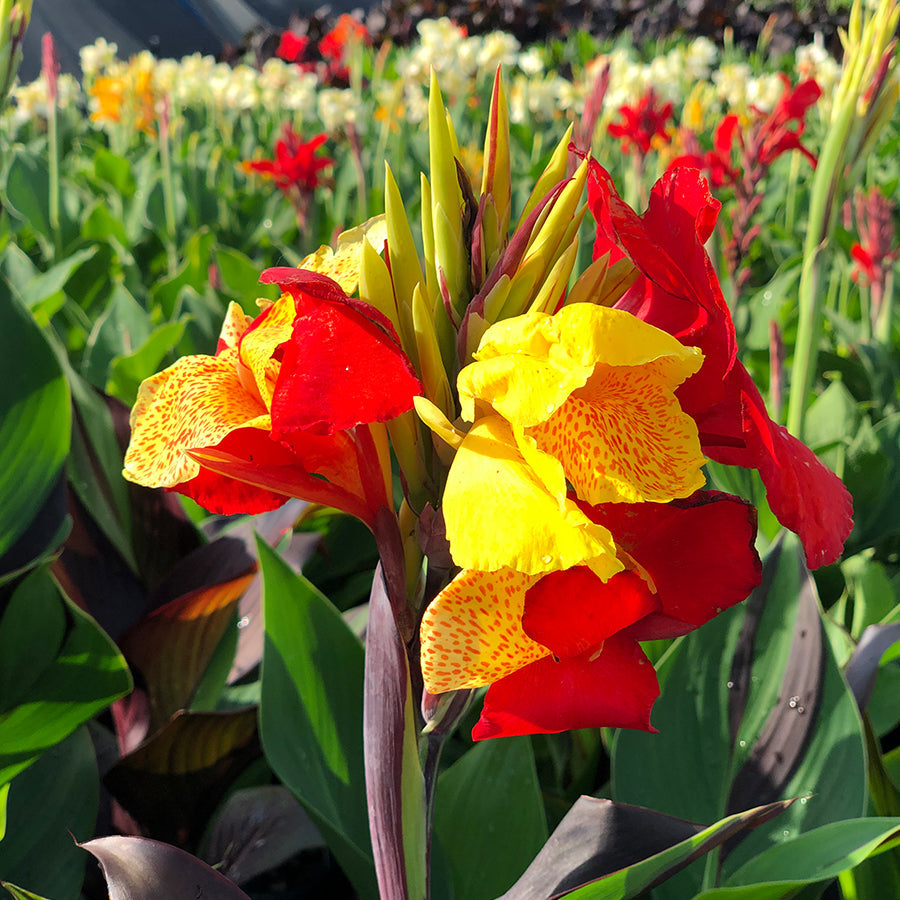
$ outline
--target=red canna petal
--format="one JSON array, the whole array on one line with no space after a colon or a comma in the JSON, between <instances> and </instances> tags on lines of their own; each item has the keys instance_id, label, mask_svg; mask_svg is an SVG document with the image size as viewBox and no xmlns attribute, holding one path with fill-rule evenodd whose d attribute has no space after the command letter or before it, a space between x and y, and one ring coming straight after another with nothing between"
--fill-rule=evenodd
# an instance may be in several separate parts
<instances>
[{"instance_id":1,"label":"red canna petal","mask_svg":"<svg viewBox=\"0 0 900 900\"><path fill-rule=\"evenodd\" d=\"M291 339L283 345L283 358L272 401L273 435L280 440L290 441L292 433L309 429L326 434L351 428L358 424L387 421L412 408L413 398L421 393L421 385L392 325L386 316L368 304L348 297L336 282L326 276L300 269L274 268L262 273L261 283L274 283L294 296L298 308Z\"/></svg>"},{"instance_id":2,"label":"red canna petal","mask_svg":"<svg viewBox=\"0 0 900 900\"><path fill-rule=\"evenodd\" d=\"M650 723L650 710L660 691L655 671L633 637L621 633L608 638L596 659L587 654L555 661L551 656L532 663L491 685L487 692L481 717L471 733L474 740L533 733L554 733L572 729L607 726L632 728L652 732L656 731Z\"/></svg>"},{"instance_id":3,"label":"red canna petal","mask_svg":"<svg viewBox=\"0 0 900 900\"><path fill-rule=\"evenodd\" d=\"M598 648L611 636L660 608L659 600L652 595L646 583L633 572L619 572L605 583L584 565L546 574L527 591L522 622L523 631L534 640L551 650L556 657L569 658Z\"/></svg>"},{"instance_id":4,"label":"red canna petal","mask_svg":"<svg viewBox=\"0 0 900 900\"><path fill-rule=\"evenodd\" d=\"M692 497L663 504L605 504L595 507L579 504L587 515L610 530L618 546L628 553L652 578L661 604L660 616L650 616L631 630L641 640L677 636L701 625L722 611L744 600L761 581L761 563L754 546L756 534L756 508L733 495L712 491L698 491Z\"/></svg>"},{"instance_id":5,"label":"red canna petal","mask_svg":"<svg viewBox=\"0 0 900 900\"><path fill-rule=\"evenodd\" d=\"M798 535L804 547L809 568L814 569L834 562L840 557L844 542L852 529L852 498L840 479L824 465L808 447L770 419L759 391L742 364L737 363L733 381L740 392L744 442L744 448L703 447L710 456L723 463L757 468L766 487L768 504L780 522Z\"/></svg>"},{"instance_id":6,"label":"red canna petal","mask_svg":"<svg viewBox=\"0 0 900 900\"><path fill-rule=\"evenodd\" d=\"M170 489L188 496L210 512L227 515L242 513L253 514L276 509L289 499L289 495L258 484L254 484L218 473L207 468L201 463L200 471L197 476ZM214 449L249 461L259 466L261 480L264 468L276 469L282 472L296 466L298 461L288 450L270 439L268 432L253 428L243 428L230 432Z\"/></svg>"}]
</instances>

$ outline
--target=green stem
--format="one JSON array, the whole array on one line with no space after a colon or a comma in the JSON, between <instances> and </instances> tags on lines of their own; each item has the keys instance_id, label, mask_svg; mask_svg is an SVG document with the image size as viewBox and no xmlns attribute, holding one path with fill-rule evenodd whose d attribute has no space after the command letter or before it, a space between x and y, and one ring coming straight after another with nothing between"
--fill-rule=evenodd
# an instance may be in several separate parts
<instances>
[{"instance_id":1,"label":"green stem","mask_svg":"<svg viewBox=\"0 0 900 900\"><path fill-rule=\"evenodd\" d=\"M802 439L805 425L808 398L814 384L819 346L822 334L824 294L819 289L821 274L820 255L832 232L834 211L839 206L842 175L846 145L856 113L856 101L843 104L830 130L817 165L811 190L809 216L803 251L803 264L798 292L799 316L787 421L788 431Z\"/></svg>"},{"instance_id":2,"label":"green stem","mask_svg":"<svg viewBox=\"0 0 900 900\"><path fill-rule=\"evenodd\" d=\"M893 271L888 271L885 279L883 296L875 327L875 339L886 348L890 346L893 322L894 293L893 289L894 275Z\"/></svg>"},{"instance_id":3,"label":"green stem","mask_svg":"<svg viewBox=\"0 0 900 900\"><path fill-rule=\"evenodd\" d=\"M169 142L169 129L167 124L166 127L161 127L159 133L159 148L162 171L162 181L164 208L167 236L167 257L168 275L173 276L177 267L177 255L175 247L176 233L175 207Z\"/></svg>"}]
</instances>

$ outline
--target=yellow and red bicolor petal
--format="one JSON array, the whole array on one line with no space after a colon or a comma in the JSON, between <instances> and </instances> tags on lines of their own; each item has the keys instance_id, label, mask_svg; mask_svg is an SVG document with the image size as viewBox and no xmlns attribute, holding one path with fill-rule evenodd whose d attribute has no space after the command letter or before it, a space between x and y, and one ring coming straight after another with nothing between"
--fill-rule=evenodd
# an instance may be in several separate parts
<instances>
[{"instance_id":1,"label":"yellow and red bicolor petal","mask_svg":"<svg viewBox=\"0 0 900 900\"><path fill-rule=\"evenodd\" d=\"M741 414L739 444L735 446L734 434L716 443L705 443L704 448L712 458L720 462L758 469L767 491L767 502L780 523L797 534L804 546L808 568L813 569L835 562L841 555L844 542L852 529L852 498L841 480L803 443L770 419L761 395L743 365L738 362L728 383L734 409L739 406Z\"/></svg>"},{"instance_id":2,"label":"yellow and red bicolor petal","mask_svg":"<svg viewBox=\"0 0 900 900\"><path fill-rule=\"evenodd\" d=\"M624 631L609 638L598 655L583 654L576 657L556 659L546 656L520 669L491 685L486 694L482 714L472 733L474 740L534 733L554 733L572 729L607 726L656 731L650 723L651 708L659 694L659 686L654 669L632 636Z\"/></svg>"},{"instance_id":3,"label":"yellow and red bicolor petal","mask_svg":"<svg viewBox=\"0 0 900 900\"><path fill-rule=\"evenodd\" d=\"M426 689L432 693L490 684L550 653L548 649L528 637L522 629L522 617L526 591L536 578L511 569L503 569L493 573L463 570L427 607L420 626L422 672Z\"/></svg>"},{"instance_id":4,"label":"yellow and red bicolor petal","mask_svg":"<svg viewBox=\"0 0 900 900\"><path fill-rule=\"evenodd\" d=\"M665 377L662 361L655 360L636 367L614 367L599 363L586 385L575 392L548 421L528 430L542 450L559 459L578 496L591 503L661 501L688 496L705 483L701 468L706 461L701 451L696 423L682 411Z\"/></svg>"},{"instance_id":5,"label":"yellow and red bicolor petal","mask_svg":"<svg viewBox=\"0 0 900 900\"><path fill-rule=\"evenodd\" d=\"M149 487L173 487L197 476L200 465L187 454L190 449L214 446L233 430L240 428L255 428L268 434L270 426L268 411L255 395L245 390L238 377L235 350L227 349L216 357L200 356L184 357L168 368L143 382L131 415L131 440L125 456L123 475L127 479Z\"/></svg>"},{"instance_id":6,"label":"yellow and red bicolor petal","mask_svg":"<svg viewBox=\"0 0 900 900\"><path fill-rule=\"evenodd\" d=\"M225 319L221 328L216 351L217 355L227 349L236 349L242 335L251 325L253 320L245 314L239 304L232 301L228 307Z\"/></svg>"},{"instance_id":7,"label":"yellow and red bicolor petal","mask_svg":"<svg viewBox=\"0 0 900 900\"><path fill-rule=\"evenodd\" d=\"M522 619L522 630L534 640L547 648L559 659L598 652L608 638L661 609L659 600L640 576L630 571L619 572L604 583L587 568L579 567L544 575L527 590Z\"/></svg>"},{"instance_id":8,"label":"yellow and red bicolor petal","mask_svg":"<svg viewBox=\"0 0 900 900\"><path fill-rule=\"evenodd\" d=\"M485 401L512 424L528 427L543 423L558 409L572 392L586 385L599 363L611 367L638 367L654 361L656 375L670 390L701 368L702 356L696 349L685 347L670 335L641 321L628 313L588 303L575 303L564 307L557 314L532 313L499 322L486 332L475 355L476 360L460 373L458 385L463 416L471 419L475 400Z\"/></svg>"},{"instance_id":9,"label":"yellow and red bicolor petal","mask_svg":"<svg viewBox=\"0 0 900 900\"><path fill-rule=\"evenodd\" d=\"M247 390L257 392L261 401L267 408L271 408L272 398L278 373L281 365L281 345L290 339L296 314L294 298L286 292L273 304L256 317L242 335L239 342L239 375Z\"/></svg>"},{"instance_id":10,"label":"yellow and red bicolor petal","mask_svg":"<svg viewBox=\"0 0 900 900\"><path fill-rule=\"evenodd\" d=\"M587 564L600 578L608 578L623 567L616 557L615 545L608 531L592 522L566 495L565 476L558 461L536 448L526 436L518 443L510 425L501 416L489 416L478 420L460 445L448 475L442 508L453 560L461 567L493 572L508 567L530 575Z\"/></svg>"},{"instance_id":11,"label":"yellow and red bicolor petal","mask_svg":"<svg viewBox=\"0 0 900 900\"><path fill-rule=\"evenodd\" d=\"M699 491L691 497L669 503L607 504L591 508L581 503L581 508L593 519L609 528L619 547L633 559L652 582L661 607L658 613L649 616L632 630L642 640L677 636L698 627L724 610L744 600L761 581L761 563L754 545L756 536L756 508L740 498L716 491Z\"/></svg>"}]
</instances>

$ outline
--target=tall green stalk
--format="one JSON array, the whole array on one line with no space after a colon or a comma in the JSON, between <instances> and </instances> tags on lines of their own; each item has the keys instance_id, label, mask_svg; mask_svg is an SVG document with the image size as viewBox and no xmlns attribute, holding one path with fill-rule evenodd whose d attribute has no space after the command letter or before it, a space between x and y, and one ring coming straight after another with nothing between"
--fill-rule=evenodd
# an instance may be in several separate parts
<instances>
[{"instance_id":1,"label":"tall green stalk","mask_svg":"<svg viewBox=\"0 0 900 900\"><path fill-rule=\"evenodd\" d=\"M895 42L893 38L900 13L899 0L883 0L873 14L864 18L861 0L855 0L851 13L848 34L842 34L845 52L842 78L835 97L829 130L814 174L799 291L799 320L787 422L788 430L803 439L808 399L814 385L819 347L822 335L825 291L821 290L826 250L834 231L837 211L861 174L868 154L872 149L882 127L889 119L897 100L898 84L893 70Z\"/></svg>"}]
</instances>

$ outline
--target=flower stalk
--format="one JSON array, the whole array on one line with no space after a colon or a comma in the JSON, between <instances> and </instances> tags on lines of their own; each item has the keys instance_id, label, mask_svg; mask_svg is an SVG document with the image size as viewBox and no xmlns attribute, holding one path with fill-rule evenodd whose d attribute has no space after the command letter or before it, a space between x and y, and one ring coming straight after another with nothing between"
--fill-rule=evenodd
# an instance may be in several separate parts
<instances>
[{"instance_id":1,"label":"flower stalk","mask_svg":"<svg viewBox=\"0 0 900 900\"><path fill-rule=\"evenodd\" d=\"M838 211L861 173L861 166L897 102L898 86L895 72L894 35L900 15L900 3L891 0L881 3L872 15L865 16L861 0L852 6L848 33L842 36L845 50L843 73L833 105L830 125L813 179L799 290L799 319L787 420L788 430L802 440L804 434L808 402L815 380L819 346L823 329L823 310L825 294L821 287L827 260L824 255L834 233Z\"/></svg>"}]
</instances>

